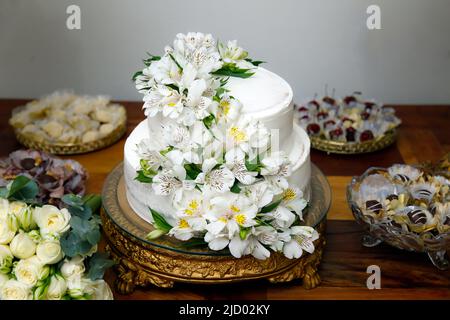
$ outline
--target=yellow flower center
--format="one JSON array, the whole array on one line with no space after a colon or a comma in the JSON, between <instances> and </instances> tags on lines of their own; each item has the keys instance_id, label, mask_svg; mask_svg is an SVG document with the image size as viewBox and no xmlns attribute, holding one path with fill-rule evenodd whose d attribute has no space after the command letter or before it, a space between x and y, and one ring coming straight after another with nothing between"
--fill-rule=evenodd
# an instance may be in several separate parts
<instances>
[{"instance_id":1,"label":"yellow flower center","mask_svg":"<svg viewBox=\"0 0 450 320\"><path fill-rule=\"evenodd\" d=\"M235 213L240 212L240 208L239 208L234 205L233 204L230 208L232 212L233 211Z\"/></svg>"},{"instance_id":2,"label":"yellow flower center","mask_svg":"<svg viewBox=\"0 0 450 320\"><path fill-rule=\"evenodd\" d=\"M189 202L188 207L184 212L188 215L192 215L198 210L199 206L198 201L196 200L191 200L193 201Z\"/></svg>"},{"instance_id":3,"label":"yellow flower center","mask_svg":"<svg viewBox=\"0 0 450 320\"><path fill-rule=\"evenodd\" d=\"M239 214L235 216L235 220L239 225L243 225L245 223L246 219L245 215L243 214Z\"/></svg>"},{"instance_id":4,"label":"yellow flower center","mask_svg":"<svg viewBox=\"0 0 450 320\"><path fill-rule=\"evenodd\" d=\"M289 188L285 190L283 194L283 199L287 201L291 201L296 198L297 194L296 193L293 189Z\"/></svg>"},{"instance_id":5,"label":"yellow flower center","mask_svg":"<svg viewBox=\"0 0 450 320\"><path fill-rule=\"evenodd\" d=\"M179 222L179 228L185 229L183 228L189 228L189 224L188 223L185 219L181 219Z\"/></svg>"},{"instance_id":6,"label":"yellow flower center","mask_svg":"<svg viewBox=\"0 0 450 320\"><path fill-rule=\"evenodd\" d=\"M168 104L169 107L173 107L177 104L173 102L169 102L171 103L168 103Z\"/></svg>"},{"instance_id":7,"label":"yellow flower center","mask_svg":"<svg viewBox=\"0 0 450 320\"><path fill-rule=\"evenodd\" d=\"M224 217L220 217L218 220L224 223L227 223L227 219Z\"/></svg>"},{"instance_id":8,"label":"yellow flower center","mask_svg":"<svg viewBox=\"0 0 450 320\"><path fill-rule=\"evenodd\" d=\"M224 114L227 115L228 115L228 114L230 110L230 105L229 101L225 100L223 100L220 102L220 106L223 111Z\"/></svg>"},{"instance_id":9,"label":"yellow flower center","mask_svg":"<svg viewBox=\"0 0 450 320\"><path fill-rule=\"evenodd\" d=\"M245 132L236 127L232 127L231 129L230 127L230 134L236 142L241 142L246 140L247 138Z\"/></svg>"}]
</instances>

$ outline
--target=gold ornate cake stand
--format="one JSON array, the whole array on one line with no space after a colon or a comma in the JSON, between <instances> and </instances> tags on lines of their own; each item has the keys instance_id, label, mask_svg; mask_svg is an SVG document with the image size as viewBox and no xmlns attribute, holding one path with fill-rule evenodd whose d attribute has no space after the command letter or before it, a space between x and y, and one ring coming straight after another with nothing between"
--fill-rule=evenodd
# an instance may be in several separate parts
<instances>
[{"instance_id":1,"label":"gold ornate cake stand","mask_svg":"<svg viewBox=\"0 0 450 320\"><path fill-rule=\"evenodd\" d=\"M288 259L281 254L273 253L267 260L258 260L249 255L237 260L226 251L217 252L202 248L189 248L183 247L183 243L171 237L166 236L150 241L146 239L146 235L154 228L138 216L130 207L126 198L125 186L123 174L123 165L119 164L108 176L103 189L103 209L101 215L107 243L106 248L117 263L116 267L117 277L115 285L117 291L122 294L130 294L137 286L144 287L150 285L167 288L173 287L175 282L179 282L199 284L214 284L236 282L260 279L266 279L273 283L286 282L302 278L305 289L312 289L320 283L320 279L317 269L322 257L323 250L325 243L326 217L331 201L331 190L326 178L316 166L312 165L312 175L311 184L312 188L310 205L305 220L305 224L316 228L320 236L315 242L315 251L312 255L305 252L301 258L292 260Z\"/></svg>"},{"instance_id":2,"label":"gold ornate cake stand","mask_svg":"<svg viewBox=\"0 0 450 320\"><path fill-rule=\"evenodd\" d=\"M368 153L376 151L383 149L392 144L396 141L397 135L397 129L393 128L375 139L368 141L356 143L350 143L346 142L329 140L318 137L310 136L312 147L319 150L324 151L328 153L347 154L355 154Z\"/></svg>"},{"instance_id":3,"label":"gold ornate cake stand","mask_svg":"<svg viewBox=\"0 0 450 320\"><path fill-rule=\"evenodd\" d=\"M31 134L24 134L18 129L14 129L15 136L20 143L27 148L44 151L56 155L69 155L86 153L108 147L118 141L126 132L126 116L121 123L110 133L104 137L87 143L61 143L51 142L39 139L39 140ZM19 107L12 111L13 113L18 111L23 107Z\"/></svg>"}]
</instances>

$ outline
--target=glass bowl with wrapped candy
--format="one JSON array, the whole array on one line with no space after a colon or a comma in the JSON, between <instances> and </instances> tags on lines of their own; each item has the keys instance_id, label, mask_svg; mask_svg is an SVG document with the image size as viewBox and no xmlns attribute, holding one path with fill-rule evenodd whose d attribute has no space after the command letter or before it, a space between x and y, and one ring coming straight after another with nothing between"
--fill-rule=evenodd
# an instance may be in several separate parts
<instances>
[{"instance_id":1,"label":"glass bowl with wrapped candy","mask_svg":"<svg viewBox=\"0 0 450 320\"><path fill-rule=\"evenodd\" d=\"M444 270L449 268L449 263L446 257L446 253L450 248L450 188L449 172L444 172L431 174L419 166L397 164L387 168L369 168L363 175L353 178L347 189L347 199L356 221L364 226L366 233L363 237L362 244L368 247L372 247L384 242L400 249L419 252L426 252L434 265L439 269Z\"/></svg>"},{"instance_id":2,"label":"glass bowl with wrapped candy","mask_svg":"<svg viewBox=\"0 0 450 320\"><path fill-rule=\"evenodd\" d=\"M352 154L371 152L382 149L396 141L396 129L401 123L400 119L396 117L394 109L386 107L373 100L366 100L356 93L338 100L328 96L320 98L316 98L298 106L296 104L294 115L298 122L310 136L313 148L331 153Z\"/></svg>"}]
</instances>

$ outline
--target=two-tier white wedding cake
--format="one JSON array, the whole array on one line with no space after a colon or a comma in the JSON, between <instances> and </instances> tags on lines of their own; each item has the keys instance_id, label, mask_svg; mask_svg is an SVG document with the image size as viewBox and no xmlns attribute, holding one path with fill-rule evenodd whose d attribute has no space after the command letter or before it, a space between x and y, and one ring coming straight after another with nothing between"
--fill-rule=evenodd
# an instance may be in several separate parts
<instances>
[{"instance_id":1,"label":"two-tier white wedding cake","mask_svg":"<svg viewBox=\"0 0 450 320\"><path fill-rule=\"evenodd\" d=\"M315 249L312 243L317 237L317 232L312 228L302 225L303 213L310 195L310 141L304 130L293 119L293 93L288 83L279 76L259 66L261 62L250 59L245 51L232 40L226 44L216 43L212 36L199 33L178 34L172 47L166 47L164 56L150 56L145 60L146 68L134 75L137 89L144 94L146 119L137 126L126 141L124 152L124 170L127 198L131 207L141 217L157 229L148 236L152 239L165 233L186 242L194 238L201 239L213 250L229 249L235 257L250 254L260 259L268 258L270 251L280 251L290 258L298 258L304 249L310 253Z\"/></svg>"}]
</instances>

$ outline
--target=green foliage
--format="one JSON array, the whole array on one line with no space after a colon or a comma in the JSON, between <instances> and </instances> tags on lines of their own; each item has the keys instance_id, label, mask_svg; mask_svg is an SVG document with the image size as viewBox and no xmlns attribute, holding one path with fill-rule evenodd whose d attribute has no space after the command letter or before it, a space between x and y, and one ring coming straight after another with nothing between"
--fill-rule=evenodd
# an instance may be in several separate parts
<instances>
[{"instance_id":1,"label":"green foliage","mask_svg":"<svg viewBox=\"0 0 450 320\"><path fill-rule=\"evenodd\" d=\"M191 180L195 180L200 173L202 172L200 168L195 164L187 163L189 164L185 164L184 167L185 168L187 177Z\"/></svg>"},{"instance_id":2,"label":"green foliage","mask_svg":"<svg viewBox=\"0 0 450 320\"><path fill-rule=\"evenodd\" d=\"M241 240L245 240L247 237L247 236L250 232L251 228L241 228L239 234L239 235L241 239Z\"/></svg>"},{"instance_id":3,"label":"green foliage","mask_svg":"<svg viewBox=\"0 0 450 320\"><path fill-rule=\"evenodd\" d=\"M231 77L247 78L251 77L254 73L252 73L250 69L243 69L238 67L233 63L224 63L222 67L218 70L214 72L212 72L213 75Z\"/></svg>"},{"instance_id":4,"label":"green foliage","mask_svg":"<svg viewBox=\"0 0 450 320\"><path fill-rule=\"evenodd\" d=\"M153 55L147 52L147 56L148 54L149 58L143 60L144 64L148 67L153 61L158 61L162 58L159 56Z\"/></svg>"},{"instance_id":5,"label":"green foliage","mask_svg":"<svg viewBox=\"0 0 450 320\"><path fill-rule=\"evenodd\" d=\"M210 129L212 125L215 121L216 118L215 117L213 114L210 114L210 115L204 118L203 121L204 124L207 129Z\"/></svg>"},{"instance_id":6,"label":"green foliage","mask_svg":"<svg viewBox=\"0 0 450 320\"><path fill-rule=\"evenodd\" d=\"M240 189L239 183L237 179L236 178L233 185L230 189L230 191L237 194L241 192L241 187Z\"/></svg>"},{"instance_id":7,"label":"green foliage","mask_svg":"<svg viewBox=\"0 0 450 320\"><path fill-rule=\"evenodd\" d=\"M106 270L107 269L111 267L115 264L115 262L109 258L108 254L99 252L97 252L89 259L88 266L88 270L87 275L90 279L94 281L97 280L102 279Z\"/></svg>"},{"instance_id":8,"label":"green foliage","mask_svg":"<svg viewBox=\"0 0 450 320\"><path fill-rule=\"evenodd\" d=\"M252 172L256 172L260 173L261 169L262 167L263 169L263 165L260 161L259 154L256 158L250 161L249 161L247 156L245 160L245 165L247 170Z\"/></svg>"},{"instance_id":9,"label":"green foliage","mask_svg":"<svg viewBox=\"0 0 450 320\"><path fill-rule=\"evenodd\" d=\"M172 227L159 212L150 208L150 211L152 215L154 222L154 226L158 229L167 233L168 232L172 229Z\"/></svg>"},{"instance_id":10,"label":"green foliage","mask_svg":"<svg viewBox=\"0 0 450 320\"><path fill-rule=\"evenodd\" d=\"M139 170L137 171L137 175L134 179L142 183L151 183L153 182L153 178L146 175L145 174L143 170Z\"/></svg>"},{"instance_id":11,"label":"green foliage","mask_svg":"<svg viewBox=\"0 0 450 320\"><path fill-rule=\"evenodd\" d=\"M9 186L7 187L0 188L0 197L5 198L10 200L21 201L28 203L35 203L37 199L35 199L39 192L39 188L36 182L32 180L25 176L17 176Z\"/></svg>"},{"instance_id":12,"label":"green foliage","mask_svg":"<svg viewBox=\"0 0 450 320\"><path fill-rule=\"evenodd\" d=\"M278 200L261 208L260 213L267 213L271 212L276 209L281 202L283 200Z\"/></svg>"},{"instance_id":13,"label":"green foliage","mask_svg":"<svg viewBox=\"0 0 450 320\"><path fill-rule=\"evenodd\" d=\"M254 66L258 66L263 63L267 63L265 61L257 60L253 60L249 58L244 59L248 62L252 63Z\"/></svg>"}]
</instances>

